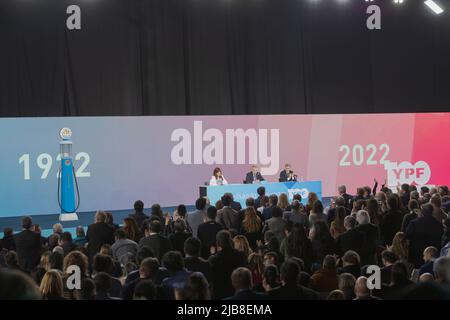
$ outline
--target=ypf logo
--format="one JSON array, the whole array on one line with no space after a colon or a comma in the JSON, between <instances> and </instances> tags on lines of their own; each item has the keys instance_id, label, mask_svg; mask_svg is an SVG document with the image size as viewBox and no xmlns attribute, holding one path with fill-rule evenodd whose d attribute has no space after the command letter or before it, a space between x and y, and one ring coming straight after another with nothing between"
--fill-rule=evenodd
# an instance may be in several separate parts
<instances>
[{"instance_id":1,"label":"ypf logo","mask_svg":"<svg viewBox=\"0 0 450 320\"><path fill-rule=\"evenodd\" d=\"M399 164L396 162L385 161L384 166L387 172L388 185L393 186L397 185L399 183L404 184L402 183L410 184L415 183L419 185L423 185L427 184L431 177L431 170L429 165L424 161L419 161L412 165L409 161L404 161Z\"/></svg>"},{"instance_id":2,"label":"ypf logo","mask_svg":"<svg viewBox=\"0 0 450 320\"><path fill-rule=\"evenodd\" d=\"M306 188L298 189L300 188L296 188L294 189L288 189L288 195L289 199L292 199L295 194L300 194L302 199L308 198L309 192Z\"/></svg>"}]
</instances>

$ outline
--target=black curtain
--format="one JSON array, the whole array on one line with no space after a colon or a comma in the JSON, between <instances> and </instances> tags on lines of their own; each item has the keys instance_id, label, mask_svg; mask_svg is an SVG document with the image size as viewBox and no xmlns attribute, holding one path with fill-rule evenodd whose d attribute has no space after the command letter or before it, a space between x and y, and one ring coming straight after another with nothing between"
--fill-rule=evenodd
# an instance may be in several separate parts
<instances>
[{"instance_id":1,"label":"black curtain","mask_svg":"<svg viewBox=\"0 0 450 320\"><path fill-rule=\"evenodd\" d=\"M247 114L402 112L450 111L450 0L439 0L448 9L440 16L435 15L420 1L407 1L401 6L394 5L392 1L374 1L382 9L382 30L370 31L366 28L366 9L369 4L362 0L336 1L278 0L1 0L0 5L0 116L65 116ZM66 8L73 3L81 7L81 30L66 29Z\"/></svg>"}]
</instances>

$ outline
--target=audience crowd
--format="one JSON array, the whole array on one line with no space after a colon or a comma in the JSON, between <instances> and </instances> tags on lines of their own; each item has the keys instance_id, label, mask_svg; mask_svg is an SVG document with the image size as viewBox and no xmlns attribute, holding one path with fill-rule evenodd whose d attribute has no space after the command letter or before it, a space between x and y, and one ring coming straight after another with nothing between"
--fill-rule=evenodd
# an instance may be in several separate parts
<instances>
[{"instance_id":1,"label":"audience crowd","mask_svg":"<svg viewBox=\"0 0 450 320\"><path fill-rule=\"evenodd\" d=\"M374 186L357 188L355 196L348 194L345 186L340 186L330 205L325 208L315 193L310 192L303 205L300 195L295 195L290 203L286 194L266 195L264 186L259 187L257 199L247 198L245 209L227 192L216 204L210 204L208 198L200 198L195 202L196 210L188 213L185 205L179 205L173 214L164 213L158 204L154 204L147 214L142 201L135 201L134 213L125 218L119 226L110 212L97 211L94 224L77 228L75 238L59 224L55 224L50 237L43 237L39 225L34 224L30 217L22 217L22 230L16 233L10 228L4 228L4 236L0 241L0 299L97 300L131 299L162 300L202 300L215 299L238 300L292 299L315 300L450 299L450 220L447 216L450 208L449 187L443 186L429 188L403 184L394 191L383 185L377 193L377 181ZM375 264L380 269L380 286L371 290L369 285ZM79 286L73 285L74 265L79 271Z\"/></svg>"}]
</instances>

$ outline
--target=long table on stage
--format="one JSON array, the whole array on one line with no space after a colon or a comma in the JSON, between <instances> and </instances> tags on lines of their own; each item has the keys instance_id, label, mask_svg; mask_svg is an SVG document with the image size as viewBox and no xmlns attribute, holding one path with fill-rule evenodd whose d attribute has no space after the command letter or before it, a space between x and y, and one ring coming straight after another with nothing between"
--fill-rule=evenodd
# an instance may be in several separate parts
<instances>
[{"instance_id":1,"label":"long table on stage","mask_svg":"<svg viewBox=\"0 0 450 320\"><path fill-rule=\"evenodd\" d=\"M290 202L295 194L300 194L302 198L302 203L306 203L309 192L315 192L320 200L322 200L322 181L302 181L300 182L284 182L270 183L240 184L230 184L218 186L200 186L199 191L201 197L208 197L212 205L214 205L216 201L220 200L224 193L232 193L235 201L239 202L245 208L245 200L249 197L258 198L257 190L260 186L264 186L266 190L266 195L286 193Z\"/></svg>"}]
</instances>

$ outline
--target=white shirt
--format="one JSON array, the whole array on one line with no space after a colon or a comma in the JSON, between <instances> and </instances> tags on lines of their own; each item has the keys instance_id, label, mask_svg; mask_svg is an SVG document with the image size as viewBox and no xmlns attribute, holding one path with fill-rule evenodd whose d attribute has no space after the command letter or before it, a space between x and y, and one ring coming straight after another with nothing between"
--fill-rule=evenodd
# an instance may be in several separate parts
<instances>
[{"instance_id":1,"label":"white shirt","mask_svg":"<svg viewBox=\"0 0 450 320\"><path fill-rule=\"evenodd\" d=\"M212 186L224 185L228 184L228 183L224 177L222 175L222 182L220 179L216 179L215 175L214 177L213 175L209 183L210 186Z\"/></svg>"}]
</instances>

